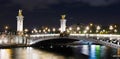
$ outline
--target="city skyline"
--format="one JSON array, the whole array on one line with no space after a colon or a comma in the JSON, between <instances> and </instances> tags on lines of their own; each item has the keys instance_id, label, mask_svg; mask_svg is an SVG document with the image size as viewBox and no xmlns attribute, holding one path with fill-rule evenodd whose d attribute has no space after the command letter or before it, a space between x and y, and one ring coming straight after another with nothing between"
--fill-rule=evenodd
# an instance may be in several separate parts
<instances>
[{"instance_id":1,"label":"city skyline","mask_svg":"<svg viewBox=\"0 0 120 59\"><path fill-rule=\"evenodd\" d=\"M0 8L1 6L0 14L1 12L0 17L0 26L8 25L16 29L16 24L17 20L16 17L18 14L18 10L21 9L23 10L24 22L24 27L28 27L45 26L43 25L49 26L58 27L60 26L60 22L61 16L59 15L66 14L67 24L67 25L83 23L83 24L87 24L91 22L97 24L101 24L105 25L112 24L119 24L120 20L118 19L120 19L119 15L120 17L120 10L119 12L120 8L119 5L120 7L120 1L116 0L115 1L113 0L105 0L97 1L99 0L93 1L94 0L90 1L86 0L85 1L81 0L77 0L73 1L72 0L66 1L61 1L57 0L47 1L39 0L41 1L35 1L33 2L35 3L30 3L34 1L24 1L17 0L19 1L11 0L12 1L5 0L1 0L0 3L1 1ZM41 4L38 3L43 3Z\"/></svg>"}]
</instances>

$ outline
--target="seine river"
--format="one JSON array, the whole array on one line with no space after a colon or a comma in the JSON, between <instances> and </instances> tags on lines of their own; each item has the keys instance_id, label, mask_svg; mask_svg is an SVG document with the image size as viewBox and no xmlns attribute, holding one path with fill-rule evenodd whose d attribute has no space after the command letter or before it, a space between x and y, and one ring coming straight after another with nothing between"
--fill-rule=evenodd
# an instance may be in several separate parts
<instances>
[{"instance_id":1,"label":"seine river","mask_svg":"<svg viewBox=\"0 0 120 59\"><path fill-rule=\"evenodd\" d=\"M0 59L119 59L120 55L120 50L118 49L116 49L100 45L79 45L75 46L71 46L71 48L63 48L65 47L61 48L53 48L55 47L49 48L42 48L42 49L38 47L36 48L30 47L26 47L12 48L0 49Z\"/></svg>"}]
</instances>

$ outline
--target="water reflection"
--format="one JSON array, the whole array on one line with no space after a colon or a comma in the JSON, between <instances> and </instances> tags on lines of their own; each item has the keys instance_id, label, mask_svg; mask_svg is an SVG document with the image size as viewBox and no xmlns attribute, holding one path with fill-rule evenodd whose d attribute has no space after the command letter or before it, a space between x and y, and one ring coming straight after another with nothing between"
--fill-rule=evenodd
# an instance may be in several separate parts
<instances>
[{"instance_id":1,"label":"water reflection","mask_svg":"<svg viewBox=\"0 0 120 59\"><path fill-rule=\"evenodd\" d=\"M90 58L88 59L96 59L96 56L95 45L91 45L90 48Z\"/></svg>"},{"instance_id":2,"label":"water reflection","mask_svg":"<svg viewBox=\"0 0 120 59\"><path fill-rule=\"evenodd\" d=\"M31 47L26 47L28 48L16 48L16 53L17 51L16 55L16 59L65 59L64 56L59 55L52 53L51 53L44 51L35 49Z\"/></svg>"},{"instance_id":3,"label":"water reflection","mask_svg":"<svg viewBox=\"0 0 120 59\"><path fill-rule=\"evenodd\" d=\"M82 53L86 55L89 55L89 46L87 45L82 45L81 52Z\"/></svg>"},{"instance_id":4,"label":"water reflection","mask_svg":"<svg viewBox=\"0 0 120 59\"><path fill-rule=\"evenodd\" d=\"M12 55L12 50L10 49L0 49L0 59L11 59Z\"/></svg>"},{"instance_id":5,"label":"water reflection","mask_svg":"<svg viewBox=\"0 0 120 59\"><path fill-rule=\"evenodd\" d=\"M73 52L72 54L70 51L68 55L68 51L62 50L64 51L60 51L59 48L56 53L54 51L56 51L52 48L49 48L54 50L51 52L52 51L42 50L38 48L36 49L37 48L27 47L18 48L4 49L0 49L0 59L81 59L79 58L84 59L108 59L108 57L112 59L111 56L114 55L120 55L120 49L109 48L105 46L97 45L80 45L77 47L78 46L71 48L73 50L69 50Z\"/></svg>"}]
</instances>

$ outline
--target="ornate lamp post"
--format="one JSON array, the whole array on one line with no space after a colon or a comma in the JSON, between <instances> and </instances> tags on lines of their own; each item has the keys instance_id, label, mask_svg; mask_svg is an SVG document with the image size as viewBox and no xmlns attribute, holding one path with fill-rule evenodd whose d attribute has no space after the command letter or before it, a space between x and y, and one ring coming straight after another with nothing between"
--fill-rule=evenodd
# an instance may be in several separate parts
<instances>
[{"instance_id":1,"label":"ornate lamp post","mask_svg":"<svg viewBox=\"0 0 120 59\"><path fill-rule=\"evenodd\" d=\"M110 32L113 33L113 29L114 29L112 25L110 25L109 28Z\"/></svg>"}]
</instances>

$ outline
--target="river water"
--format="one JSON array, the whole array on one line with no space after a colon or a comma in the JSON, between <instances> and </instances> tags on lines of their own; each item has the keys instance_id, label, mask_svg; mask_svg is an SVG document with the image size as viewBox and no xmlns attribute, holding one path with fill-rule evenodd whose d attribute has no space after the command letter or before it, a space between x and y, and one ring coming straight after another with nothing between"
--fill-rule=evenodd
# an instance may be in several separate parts
<instances>
[{"instance_id":1,"label":"river water","mask_svg":"<svg viewBox=\"0 0 120 59\"><path fill-rule=\"evenodd\" d=\"M76 46L71 46L71 48L66 48L68 47L64 48L65 47L59 48L53 48L55 47L51 48L42 48L36 47L38 48L28 47L24 47L14 48L10 48L0 49L0 59L119 59L120 55L119 57L120 53L120 49L111 48L106 46L98 45L74 45Z\"/></svg>"}]
</instances>

